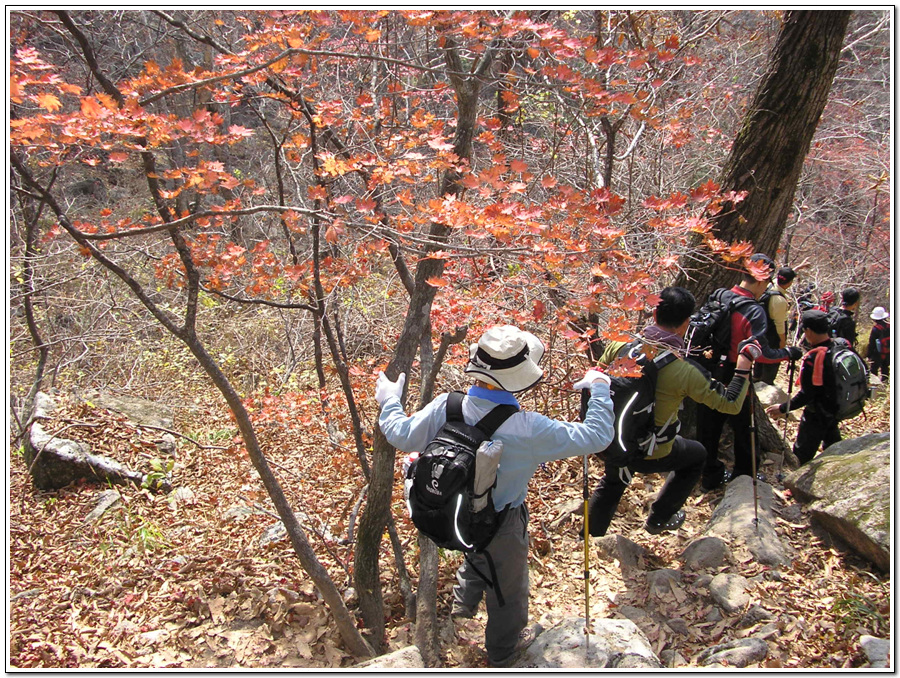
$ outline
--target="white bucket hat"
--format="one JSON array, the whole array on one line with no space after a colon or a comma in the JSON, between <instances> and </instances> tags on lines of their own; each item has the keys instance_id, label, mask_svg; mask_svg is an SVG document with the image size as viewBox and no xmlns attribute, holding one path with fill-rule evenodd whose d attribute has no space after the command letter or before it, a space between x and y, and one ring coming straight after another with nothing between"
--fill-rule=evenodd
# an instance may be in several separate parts
<instances>
[{"instance_id":1,"label":"white bucket hat","mask_svg":"<svg viewBox=\"0 0 900 678\"><path fill-rule=\"evenodd\" d=\"M870 316L874 320L878 320L885 319L889 317L889 313L885 311L883 307L879 306L874 308Z\"/></svg>"},{"instance_id":2,"label":"white bucket hat","mask_svg":"<svg viewBox=\"0 0 900 678\"><path fill-rule=\"evenodd\" d=\"M465 370L466 374L476 374L495 384L501 389L514 393L526 390L539 382L543 376L543 370L538 365L544 354L544 345L535 335L510 325L490 327L482 336L477 344L470 345L470 360Z\"/></svg>"}]
</instances>

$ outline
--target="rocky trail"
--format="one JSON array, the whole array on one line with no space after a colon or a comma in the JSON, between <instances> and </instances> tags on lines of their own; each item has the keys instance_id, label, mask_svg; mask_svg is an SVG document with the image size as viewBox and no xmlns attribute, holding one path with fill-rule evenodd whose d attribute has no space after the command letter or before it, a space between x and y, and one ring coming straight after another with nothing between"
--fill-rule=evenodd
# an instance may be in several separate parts
<instances>
[{"instance_id":1,"label":"rocky trail","mask_svg":"<svg viewBox=\"0 0 900 678\"><path fill-rule=\"evenodd\" d=\"M10 599L10 666L41 668L323 668L356 666L358 659L345 653L325 607L297 561L259 483L224 416L216 408L196 403L176 410L177 447L171 472L172 493L154 493L138 487L77 482L57 490L35 491L22 456L12 458L9 481ZM688 520L677 532L652 536L642 529L648 507L663 477L639 475L626 493L607 537L590 540L590 614L594 627L591 646L622 669L639 654L653 666L733 666L793 668L853 668L878 665L889 635L892 605L890 577L822 530L767 462L761 469L769 481L757 486L766 506L759 527L776 535L787 556L784 564L763 563L746 533L724 537L715 535L716 510L730 497L746 509L747 488L736 482L711 494L694 493L686 505ZM582 461L575 459L546 465L536 476L528 499L531 512L531 618L546 630L545 645L582 641L585 606L581 528ZM259 430L293 505L310 510L302 516L319 556L352 605L352 545L346 542L363 487L359 479L347 479L348 449L322 443L326 432L269 422ZM161 431L133 425L122 414L73 399L61 399L47 428L84 443L132 468L159 466ZM485 668L483 606L474 620L443 623L442 640L445 667ZM383 570L390 653L412 645L413 628L396 585L393 563L385 560ZM459 555L447 553L440 560L439 614L449 615L449 596ZM395 512L411 575L416 575L415 533L401 513L398 482ZM888 404L858 425L889 430ZM615 652L616 642L640 649L629 652ZM601 467L595 459L590 470L595 484ZM578 661L579 644L562 661Z\"/></svg>"}]
</instances>

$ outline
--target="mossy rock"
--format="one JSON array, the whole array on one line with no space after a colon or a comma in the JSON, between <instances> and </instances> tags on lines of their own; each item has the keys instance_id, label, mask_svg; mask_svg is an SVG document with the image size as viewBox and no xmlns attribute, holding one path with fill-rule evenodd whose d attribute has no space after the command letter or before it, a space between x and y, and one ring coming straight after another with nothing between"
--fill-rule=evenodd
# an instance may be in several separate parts
<instances>
[{"instance_id":1,"label":"mossy rock","mask_svg":"<svg viewBox=\"0 0 900 678\"><path fill-rule=\"evenodd\" d=\"M890 565L891 446L889 433L878 433L839 442L787 477L784 483L799 500L808 503L813 520L886 572Z\"/></svg>"}]
</instances>

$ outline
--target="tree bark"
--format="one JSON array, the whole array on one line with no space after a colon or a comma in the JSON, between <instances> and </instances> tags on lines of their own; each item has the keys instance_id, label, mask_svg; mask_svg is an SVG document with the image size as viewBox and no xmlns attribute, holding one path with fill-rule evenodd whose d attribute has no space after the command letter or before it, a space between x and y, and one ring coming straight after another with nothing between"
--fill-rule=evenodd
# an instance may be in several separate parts
<instances>
[{"instance_id":1,"label":"tree bark","mask_svg":"<svg viewBox=\"0 0 900 678\"><path fill-rule=\"evenodd\" d=\"M727 203L721 213L713 218L715 237L730 243L746 240L754 243L755 251L766 253L774 258L789 214L802 167L828 96L838 63L851 11L788 11L767 68L744 120L721 175L720 185L723 191L747 191L747 197L741 202ZM730 268L709 266L703 258L694 256L683 262L691 275L692 282L683 274L676 283L692 289L700 301L717 287L732 286L740 274Z\"/></svg>"},{"instance_id":2,"label":"tree bark","mask_svg":"<svg viewBox=\"0 0 900 678\"><path fill-rule=\"evenodd\" d=\"M360 601L360 611L372 645L380 651L384 646L384 611L378 563L381 539L389 514L395 452L376 426L373 445L370 486L366 505L360 518L359 535L354 564L355 582ZM442 275L444 260L424 258L417 265L407 315L392 359L385 371L386 376L396 380L400 373L409 372L422 336L430 325L430 314L436 288L426 282L429 278ZM493 47L488 48L474 72L467 73L451 40L446 40L444 53L452 84L456 93L458 112L453 152L461 159L471 158L481 78L493 61L495 52ZM445 224L432 222L429 232L430 249L437 249L450 236L451 228ZM458 172L448 171L444 176L441 187L441 195L459 195L463 190Z\"/></svg>"}]
</instances>

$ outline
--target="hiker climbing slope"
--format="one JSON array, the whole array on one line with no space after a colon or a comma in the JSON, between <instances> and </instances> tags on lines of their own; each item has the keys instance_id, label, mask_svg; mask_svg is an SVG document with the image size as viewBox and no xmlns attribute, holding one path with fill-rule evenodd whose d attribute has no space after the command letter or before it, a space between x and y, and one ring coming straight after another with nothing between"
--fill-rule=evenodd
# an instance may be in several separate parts
<instances>
[{"instance_id":1,"label":"hiker climbing slope","mask_svg":"<svg viewBox=\"0 0 900 678\"><path fill-rule=\"evenodd\" d=\"M508 667L535 636L528 624L529 581L528 572L528 512L525 501L529 481L542 462L595 453L609 445L613 434L613 416L608 377L598 370L590 370L574 388L591 388L591 401L583 423L558 421L535 412L518 411L507 419L491 438L504 444L492 501L498 511L508 508L499 530L486 548L491 557L505 604L501 605L495 591L475 570L488 571L486 554L476 554L466 559L457 572L458 583L453 590L452 616L471 617L484 597L488 614L485 641L489 662L494 667ZM539 364L544 352L543 344L536 336L510 325L491 327L470 350L470 359L465 371L476 379L463 400L463 413L466 423L475 424L497 405L507 404L519 406L515 394L535 386L544 374ZM406 416L400 399L405 375L393 383L381 374L376 387L376 399L381 406L379 425L389 443L402 451L424 450L446 421L447 394L442 394L414 415Z\"/></svg>"},{"instance_id":2,"label":"hiker climbing slope","mask_svg":"<svg viewBox=\"0 0 900 678\"><path fill-rule=\"evenodd\" d=\"M718 411L701 404L697 407L698 439L707 451L707 458L701 481L703 491L710 491L720 486L733 477L752 474L754 463L751 445L751 399L747 398L738 413L733 415ZM775 266L773 261L766 255L758 253L749 258L751 262L768 270L768 278L759 281L748 269L743 275L740 283L728 291L730 298L740 302L735 304L729 318L730 328L729 344L725 355L718 358L710 371L715 379L724 383L730 382L734 373L741 343L753 337L760 345L763 350L758 362L774 362L799 359L802 355L802 350L794 346L778 349L771 347L766 339L766 319L764 309L756 302L769 285ZM730 422L734 435L734 466L731 473L727 473L724 464L719 458L719 443L725 422Z\"/></svg>"},{"instance_id":3,"label":"hiker climbing slope","mask_svg":"<svg viewBox=\"0 0 900 678\"><path fill-rule=\"evenodd\" d=\"M676 529L686 520L682 506L699 479L706 459L706 451L700 443L677 435L680 425L677 414L683 400L690 398L711 408L734 414L741 408L748 390L748 379L753 357L761 351L755 342L742 347L731 382L727 386L712 379L707 371L693 361L682 357L685 346L683 338L695 306L695 299L689 291L680 287L666 287L660 294L660 301L654 311L654 323L642 330L639 347L648 354L662 355L670 350L680 357L660 368L656 380L654 409L656 444L648 457L624 466L606 460L604 476L590 498L589 531L592 536L605 536L621 498L634 473L671 473L651 508L645 527L652 534ZM629 342L611 342L606 348L601 358L601 365L608 365L625 349L631 347Z\"/></svg>"}]
</instances>

